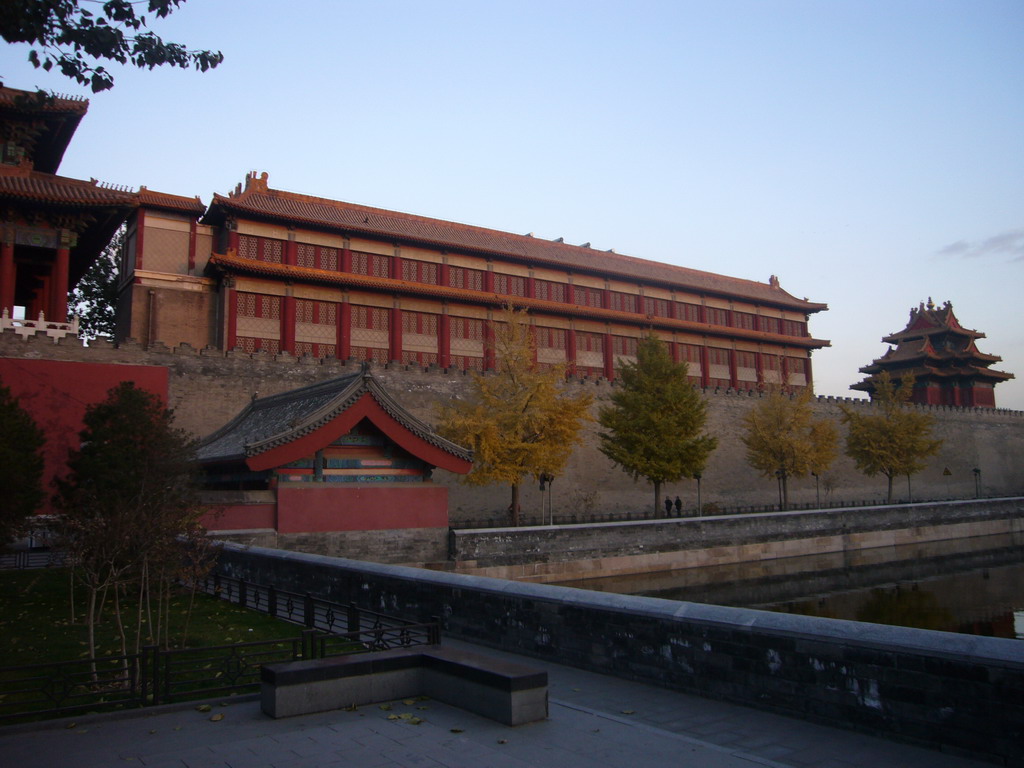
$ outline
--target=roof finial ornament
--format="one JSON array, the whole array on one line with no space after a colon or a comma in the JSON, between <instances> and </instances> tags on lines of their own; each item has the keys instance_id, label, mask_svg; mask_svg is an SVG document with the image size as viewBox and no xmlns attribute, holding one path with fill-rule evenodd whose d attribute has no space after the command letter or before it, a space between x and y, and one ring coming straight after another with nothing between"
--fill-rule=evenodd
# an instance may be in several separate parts
<instances>
[{"instance_id":1,"label":"roof finial ornament","mask_svg":"<svg viewBox=\"0 0 1024 768\"><path fill-rule=\"evenodd\" d=\"M779 279L775 274L769 276L769 285L774 288L780 288L780 283Z\"/></svg>"},{"instance_id":2,"label":"roof finial ornament","mask_svg":"<svg viewBox=\"0 0 1024 768\"><path fill-rule=\"evenodd\" d=\"M930 310L934 310L935 306L933 300L931 296L930 295L928 299L927 308Z\"/></svg>"}]
</instances>

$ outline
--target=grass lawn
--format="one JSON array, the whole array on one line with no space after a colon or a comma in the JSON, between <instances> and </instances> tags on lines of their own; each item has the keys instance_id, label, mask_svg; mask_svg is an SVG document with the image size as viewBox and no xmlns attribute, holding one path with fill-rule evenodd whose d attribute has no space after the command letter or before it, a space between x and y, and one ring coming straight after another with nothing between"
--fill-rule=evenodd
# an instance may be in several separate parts
<instances>
[{"instance_id":1,"label":"grass lawn","mask_svg":"<svg viewBox=\"0 0 1024 768\"><path fill-rule=\"evenodd\" d=\"M88 657L87 632L83 619L87 592L78 584L75 588L75 620L71 620L68 571L62 568L14 571L0 571L0 667L79 659ZM297 637L301 632L301 627L205 594L196 594L185 644L181 637L188 608L189 594L181 589L173 598L170 612L172 647L197 647ZM120 655L120 646L109 599L101 623L97 628L97 655ZM134 611L126 611L129 628L129 644L134 636Z\"/></svg>"}]
</instances>

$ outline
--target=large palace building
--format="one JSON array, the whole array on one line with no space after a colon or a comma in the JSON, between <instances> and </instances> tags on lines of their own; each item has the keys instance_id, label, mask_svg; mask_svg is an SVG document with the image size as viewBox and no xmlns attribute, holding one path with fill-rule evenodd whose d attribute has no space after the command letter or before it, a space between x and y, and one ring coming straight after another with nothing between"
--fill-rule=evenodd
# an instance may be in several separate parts
<instances>
[{"instance_id":1,"label":"large palace building","mask_svg":"<svg viewBox=\"0 0 1024 768\"><path fill-rule=\"evenodd\" d=\"M652 330L669 344L678 361L687 361L695 385L751 390L761 382L785 382L797 388L811 385L810 352L829 344L808 334L808 316L827 307L794 297L781 288L776 278L761 283L638 259L607 251L275 190L268 186L267 175L250 174L230 195L215 195L208 209L198 200L141 190L127 230L118 336L149 344L156 342L317 358L332 357L427 367L485 370L493 367L488 320L506 304L528 308L535 324L538 363L564 365L572 375L614 379L621 361L634 359L638 340Z\"/></svg>"}]
</instances>

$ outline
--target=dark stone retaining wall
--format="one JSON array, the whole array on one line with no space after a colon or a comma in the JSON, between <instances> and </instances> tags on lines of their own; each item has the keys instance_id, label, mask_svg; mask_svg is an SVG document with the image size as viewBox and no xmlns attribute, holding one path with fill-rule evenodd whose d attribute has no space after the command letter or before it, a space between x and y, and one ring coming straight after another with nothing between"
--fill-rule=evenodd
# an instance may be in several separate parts
<instances>
[{"instance_id":1,"label":"dark stone retaining wall","mask_svg":"<svg viewBox=\"0 0 1024 768\"><path fill-rule=\"evenodd\" d=\"M1001 499L991 499L719 516L704 518L676 518L610 523L504 528L453 530L450 535L450 558L458 562L473 561L476 566L490 566L641 555L790 540L814 540L813 551L799 554L821 553L824 537L836 537L837 551L880 544L851 542L848 537L871 532L898 531L909 529L905 537L912 540L914 529L954 526L1000 520L1012 520L1014 530L1024 530L1024 497ZM950 530L949 538L964 538L972 534Z\"/></svg>"},{"instance_id":2,"label":"dark stone retaining wall","mask_svg":"<svg viewBox=\"0 0 1024 768\"><path fill-rule=\"evenodd\" d=\"M1012 766L1024 767L1024 641L979 637L614 594L369 563L228 544L222 554L220 568L225 574L421 620L441 616L445 633L472 642L608 674L765 709L826 724L857 729Z\"/></svg>"}]
</instances>

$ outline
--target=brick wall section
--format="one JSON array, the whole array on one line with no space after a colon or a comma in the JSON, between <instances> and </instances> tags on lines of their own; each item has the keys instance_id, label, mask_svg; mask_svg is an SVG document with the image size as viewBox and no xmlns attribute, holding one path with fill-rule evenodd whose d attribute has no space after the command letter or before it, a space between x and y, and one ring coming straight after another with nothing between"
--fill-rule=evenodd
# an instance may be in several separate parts
<instances>
[{"instance_id":1,"label":"brick wall section","mask_svg":"<svg viewBox=\"0 0 1024 768\"><path fill-rule=\"evenodd\" d=\"M229 546L220 557L224 574L423 620L442 617L444 633L483 645L836 726L861 730L1008 765L1024 766L1018 747L1024 740L1024 654L1019 641L954 634L603 593L327 558L313 555Z\"/></svg>"},{"instance_id":2,"label":"brick wall section","mask_svg":"<svg viewBox=\"0 0 1024 768\"><path fill-rule=\"evenodd\" d=\"M260 353L251 355L183 345L171 348L158 344L145 348L129 341L118 346L99 339L87 347L73 337L56 344L41 335L24 340L10 331L0 334L0 357L71 360L119 365L154 365L168 368L170 405L176 410L176 424L201 438L234 417L251 397L269 395L351 372L356 364ZM1024 458L1024 411L924 407L936 417L935 435L945 440L942 452L912 480L914 499L974 497L974 467L981 469L983 495L1024 495L1024 475L1019 469ZM708 390L709 415L708 432L719 437L719 447L712 454L702 482L703 501L729 505L770 505L777 501L776 481L760 477L745 462L742 419L757 397ZM583 445L573 452L564 475L553 483L552 506L557 520L569 521L575 513L648 513L653 505L653 492L647 482L634 483L597 450L597 428L593 423L586 429ZM416 416L434 424L437 404L465 395L471 376L435 370L390 366L373 370ZM439 470L433 480L448 486L451 523L488 516L501 521L511 498L508 487L461 485L458 477ZM821 481L821 501L877 502L885 498L885 477L868 478L857 472L851 460L841 455ZM864 401L821 396L813 404L819 415L839 419L839 403L865 408ZM816 501L814 478L792 479L789 494L794 504ZM530 479L522 485L523 514L539 516L542 500L537 485ZM666 494L679 495L690 511L696 504L696 486L692 480L666 486ZM595 412L613 389L605 380L584 380L571 386L590 389L596 396ZM906 479L897 481L897 494L906 497Z\"/></svg>"}]
</instances>

